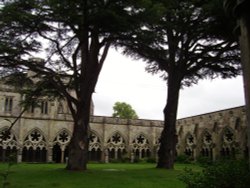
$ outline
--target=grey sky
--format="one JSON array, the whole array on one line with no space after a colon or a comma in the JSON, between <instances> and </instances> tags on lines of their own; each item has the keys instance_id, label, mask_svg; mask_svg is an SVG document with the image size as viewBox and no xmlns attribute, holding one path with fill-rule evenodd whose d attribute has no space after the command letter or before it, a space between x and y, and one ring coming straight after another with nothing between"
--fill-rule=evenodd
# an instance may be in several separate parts
<instances>
[{"instance_id":1,"label":"grey sky","mask_svg":"<svg viewBox=\"0 0 250 188\"><path fill-rule=\"evenodd\" d=\"M146 72L145 71L145 63L140 61L135 61L122 55L115 51L111 50L106 60L97 85L95 94L93 96L95 108L95 115L111 116L113 111L112 108L116 101L130 103L141 119L156 119L163 120L163 109L166 103L167 93L166 83L157 75L152 75ZM200 81L199 84L191 87L182 89L180 95L178 114L178 118L181 118L206 113L233 107L244 105L244 99L242 77L238 77L233 79L221 80L222 79Z\"/></svg>"}]
</instances>

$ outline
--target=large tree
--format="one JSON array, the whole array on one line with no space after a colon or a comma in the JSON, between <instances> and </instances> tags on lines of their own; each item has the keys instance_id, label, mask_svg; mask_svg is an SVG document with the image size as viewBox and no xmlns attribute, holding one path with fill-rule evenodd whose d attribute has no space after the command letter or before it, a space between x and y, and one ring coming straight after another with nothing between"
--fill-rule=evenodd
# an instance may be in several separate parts
<instances>
[{"instance_id":1,"label":"large tree","mask_svg":"<svg viewBox=\"0 0 250 188\"><path fill-rule=\"evenodd\" d=\"M124 102L116 102L113 107L114 114L113 112L112 116L115 117L116 117L128 119L138 119L138 116L135 111L130 104L128 104Z\"/></svg>"},{"instance_id":2,"label":"large tree","mask_svg":"<svg viewBox=\"0 0 250 188\"><path fill-rule=\"evenodd\" d=\"M0 66L5 67L14 68L20 71L33 71L32 78L38 80L51 86L64 97L71 112L74 123L73 135L69 145L69 160L66 168L70 170L83 170L87 169L89 120L91 100L99 75L107 55L110 47L118 40L128 39L132 35L134 30L141 27L152 18L156 18L159 12L155 11L155 6L151 1L109 0L17 0L2 0L0 10ZM44 54L42 62L30 58L37 54Z\"/></svg>"},{"instance_id":3,"label":"large tree","mask_svg":"<svg viewBox=\"0 0 250 188\"><path fill-rule=\"evenodd\" d=\"M207 1L201 0L170 0L164 1L166 10L165 14L162 18L160 24L154 25L149 25L145 27L143 32L139 31L132 41L126 41L126 48L124 53L137 58L143 58L148 64L146 71L153 73L162 73L162 77L166 80L168 84L166 105L164 109L164 127L160 139L160 147L158 152L159 158L157 167L171 169L173 168L176 151L177 138L176 133L176 121L178 106L179 92L182 87L197 84L198 80L210 78L213 79L218 77L227 78L235 77L241 73L240 61L240 57L237 40L230 30L235 24L228 21L225 17L222 4L223 2L219 0L211 0Z\"/></svg>"}]
</instances>

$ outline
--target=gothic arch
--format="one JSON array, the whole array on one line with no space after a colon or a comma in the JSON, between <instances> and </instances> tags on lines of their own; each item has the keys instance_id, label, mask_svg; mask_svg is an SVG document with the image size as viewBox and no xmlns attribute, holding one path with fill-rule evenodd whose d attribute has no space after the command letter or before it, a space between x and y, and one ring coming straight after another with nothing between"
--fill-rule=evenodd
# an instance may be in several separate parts
<instances>
[{"instance_id":1,"label":"gothic arch","mask_svg":"<svg viewBox=\"0 0 250 188\"><path fill-rule=\"evenodd\" d=\"M17 155L17 149L19 148L19 144L18 143L15 135L12 130L8 131L9 127L6 126L6 127L1 128L0 133L0 141L1 139L0 146L0 153L1 153L0 157L0 161L5 161L12 155Z\"/></svg>"},{"instance_id":2,"label":"gothic arch","mask_svg":"<svg viewBox=\"0 0 250 188\"><path fill-rule=\"evenodd\" d=\"M150 146L150 142L148 138L142 133L141 133L136 136L135 137L132 142L132 146L133 152L137 158L142 159L140 158L150 157L151 155L152 148Z\"/></svg>"},{"instance_id":3,"label":"gothic arch","mask_svg":"<svg viewBox=\"0 0 250 188\"><path fill-rule=\"evenodd\" d=\"M107 146L108 154L110 159L122 159L123 156L126 152L126 142L123 136L117 131L110 136L107 142Z\"/></svg>"},{"instance_id":4,"label":"gothic arch","mask_svg":"<svg viewBox=\"0 0 250 188\"><path fill-rule=\"evenodd\" d=\"M47 149L47 145L45 137L43 133L40 129L36 128L34 128L28 132L24 138L23 147L22 158L24 162L46 162Z\"/></svg>"},{"instance_id":5,"label":"gothic arch","mask_svg":"<svg viewBox=\"0 0 250 188\"><path fill-rule=\"evenodd\" d=\"M65 129L62 129L59 131L58 132L53 140L53 145L55 144L59 144L60 146L64 146L68 145L68 142L69 144L71 138L71 134L69 130Z\"/></svg>"},{"instance_id":6,"label":"gothic arch","mask_svg":"<svg viewBox=\"0 0 250 188\"><path fill-rule=\"evenodd\" d=\"M200 139L200 152L201 156L208 157L212 159L213 155L213 145L214 145L212 133L209 130L205 129L202 133Z\"/></svg>"},{"instance_id":7,"label":"gothic arch","mask_svg":"<svg viewBox=\"0 0 250 188\"><path fill-rule=\"evenodd\" d=\"M196 140L194 135L190 132L188 132L185 137L185 154L191 157L194 157L194 149L196 146Z\"/></svg>"},{"instance_id":8,"label":"gothic arch","mask_svg":"<svg viewBox=\"0 0 250 188\"><path fill-rule=\"evenodd\" d=\"M65 101L63 100L58 100L57 103L57 114L64 114L66 112L65 107Z\"/></svg>"},{"instance_id":9,"label":"gothic arch","mask_svg":"<svg viewBox=\"0 0 250 188\"><path fill-rule=\"evenodd\" d=\"M100 137L95 131L91 130L89 134L89 151L94 150L92 149L97 150L99 149L102 150L101 147L102 149L101 145L101 141Z\"/></svg>"},{"instance_id":10,"label":"gothic arch","mask_svg":"<svg viewBox=\"0 0 250 188\"><path fill-rule=\"evenodd\" d=\"M183 126L181 125L178 131L178 135L181 137L183 133Z\"/></svg>"},{"instance_id":11,"label":"gothic arch","mask_svg":"<svg viewBox=\"0 0 250 188\"><path fill-rule=\"evenodd\" d=\"M234 130L228 126L227 126L222 130L220 140L221 138L221 156L224 157L234 157L235 153L236 146L235 143L236 145L235 137L236 135Z\"/></svg>"},{"instance_id":12,"label":"gothic arch","mask_svg":"<svg viewBox=\"0 0 250 188\"><path fill-rule=\"evenodd\" d=\"M67 147L69 143L71 138L71 134L69 130L65 129L61 129L56 135L53 141L53 146L52 153L53 151L52 160L57 163L62 163L66 162L66 158L68 157L68 147Z\"/></svg>"},{"instance_id":13,"label":"gothic arch","mask_svg":"<svg viewBox=\"0 0 250 188\"><path fill-rule=\"evenodd\" d=\"M240 131L241 131L241 126L242 122L240 121L242 121L240 117L237 117L235 121L235 130Z\"/></svg>"},{"instance_id":14,"label":"gothic arch","mask_svg":"<svg viewBox=\"0 0 250 188\"><path fill-rule=\"evenodd\" d=\"M89 160L92 161L100 161L102 156L102 148L100 136L94 131L92 129L89 134Z\"/></svg>"},{"instance_id":15,"label":"gothic arch","mask_svg":"<svg viewBox=\"0 0 250 188\"><path fill-rule=\"evenodd\" d=\"M30 141L31 142L31 146L33 147L37 147L42 146L37 143L44 142L45 146L47 146L46 142L47 138L42 130L36 127L34 128L27 132L23 138L24 138L23 141L24 144L23 145L27 144L27 141ZM34 135L32 134L33 132L34 134ZM29 146L30 148L30 145Z\"/></svg>"},{"instance_id":16,"label":"gothic arch","mask_svg":"<svg viewBox=\"0 0 250 188\"><path fill-rule=\"evenodd\" d=\"M11 129L9 133L8 131L9 127L6 126L6 127L1 128L0 131L0 141L1 139L0 146L4 147L2 148L7 147L11 147L9 148L17 147L20 145L18 144L16 135L14 134L12 130Z\"/></svg>"}]
</instances>

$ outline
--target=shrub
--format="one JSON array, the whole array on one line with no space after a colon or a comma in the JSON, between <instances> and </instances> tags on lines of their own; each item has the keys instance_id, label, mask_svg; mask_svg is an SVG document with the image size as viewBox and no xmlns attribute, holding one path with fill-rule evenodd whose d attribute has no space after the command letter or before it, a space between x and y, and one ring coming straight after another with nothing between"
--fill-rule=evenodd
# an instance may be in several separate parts
<instances>
[{"instance_id":1,"label":"shrub","mask_svg":"<svg viewBox=\"0 0 250 188\"><path fill-rule=\"evenodd\" d=\"M146 160L147 163L156 163L156 159L152 157L148 158Z\"/></svg>"},{"instance_id":2,"label":"shrub","mask_svg":"<svg viewBox=\"0 0 250 188\"><path fill-rule=\"evenodd\" d=\"M198 157L196 162L200 165L204 167L209 166L207 165L212 165L213 164L213 160L209 157L205 157L202 156Z\"/></svg>"},{"instance_id":3,"label":"shrub","mask_svg":"<svg viewBox=\"0 0 250 188\"><path fill-rule=\"evenodd\" d=\"M180 163L187 163L185 164L190 163L192 162L192 161L191 157L187 155L178 155L175 160L175 162Z\"/></svg>"},{"instance_id":4,"label":"shrub","mask_svg":"<svg viewBox=\"0 0 250 188\"><path fill-rule=\"evenodd\" d=\"M231 160L229 161L224 161L215 163L214 165L208 166L201 172L194 172L193 170L189 169L185 169L184 173L180 175L179 179L183 181L183 182L187 184L187 188L249 188L250 182L250 171L246 162L242 161L235 161Z\"/></svg>"},{"instance_id":5,"label":"shrub","mask_svg":"<svg viewBox=\"0 0 250 188\"><path fill-rule=\"evenodd\" d=\"M2 187L5 188L9 187L10 183L9 180L9 176L11 172L10 171L11 165L12 167L15 163L16 164L17 161L16 160L17 158L15 154L11 154L8 158L8 163L7 163L8 165L6 170L2 172L0 172L0 176L2 177Z\"/></svg>"}]
</instances>

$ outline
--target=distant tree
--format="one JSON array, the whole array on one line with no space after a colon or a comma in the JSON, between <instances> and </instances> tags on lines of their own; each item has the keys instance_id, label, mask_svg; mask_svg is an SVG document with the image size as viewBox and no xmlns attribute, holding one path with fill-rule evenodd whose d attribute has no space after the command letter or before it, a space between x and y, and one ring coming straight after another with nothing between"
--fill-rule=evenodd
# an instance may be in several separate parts
<instances>
[{"instance_id":1,"label":"distant tree","mask_svg":"<svg viewBox=\"0 0 250 188\"><path fill-rule=\"evenodd\" d=\"M90 109L92 96L101 70L108 53L110 47L118 41L127 39L133 35L134 30L142 27L157 18L159 12L155 11L154 5L151 1L137 0L139 1L121 0L116 1L110 0L49 0L45 1L35 0L1 0L0 13L0 67L5 68L15 69L21 72L34 71L32 77L37 79L45 86L50 85L66 100L74 122L73 134L69 146L69 158L66 169L71 170L85 170L87 167L89 141L88 140ZM35 61L31 59L38 54L44 54L43 61Z\"/></svg>"},{"instance_id":2,"label":"distant tree","mask_svg":"<svg viewBox=\"0 0 250 188\"><path fill-rule=\"evenodd\" d=\"M112 116L115 117L117 117L127 119L138 119L138 117L136 113L133 109L131 105L124 102L116 102L113 107L114 114L113 112Z\"/></svg>"},{"instance_id":3,"label":"distant tree","mask_svg":"<svg viewBox=\"0 0 250 188\"><path fill-rule=\"evenodd\" d=\"M176 130L176 121L179 96L179 92L182 87L197 84L199 80L208 78L213 79L218 77L225 78L231 78L241 74L240 57L239 47L236 38L231 31L235 24L234 20L225 17L221 0L171 0L164 1L166 10L165 14L162 18L160 24L154 25L149 25L145 27L143 32L139 31L132 40L126 42L127 47L123 53L138 58L143 58L148 64L146 70L153 74L161 72L163 77L167 82L168 87L167 92L167 98L166 105L164 109L164 127L160 139L160 147L158 152L159 158L157 167L171 169L173 168L176 150L177 139Z\"/></svg>"}]
</instances>

